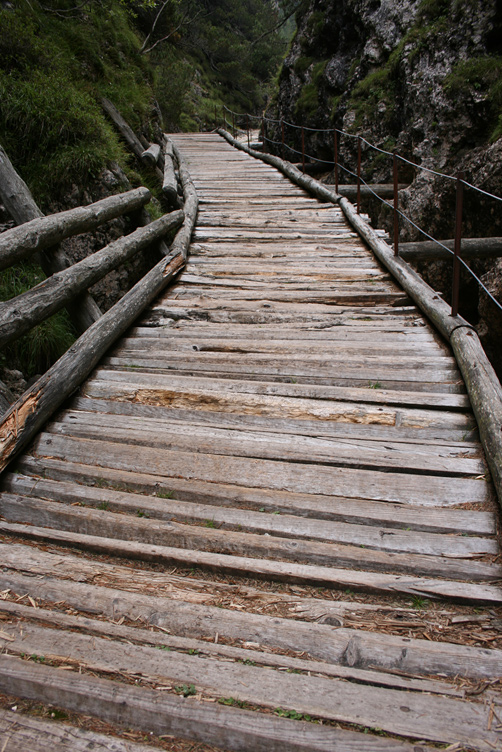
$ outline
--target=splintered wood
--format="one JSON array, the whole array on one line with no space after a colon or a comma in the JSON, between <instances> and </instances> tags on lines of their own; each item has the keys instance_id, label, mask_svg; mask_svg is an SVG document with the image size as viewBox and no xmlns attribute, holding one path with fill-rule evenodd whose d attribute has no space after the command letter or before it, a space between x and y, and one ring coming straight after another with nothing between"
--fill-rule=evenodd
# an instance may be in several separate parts
<instances>
[{"instance_id":1,"label":"splintered wood","mask_svg":"<svg viewBox=\"0 0 502 752\"><path fill-rule=\"evenodd\" d=\"M122 339L3 480L0 508L0 692L22 704L0 714L0 749L62 749L128 749L178 749L297 752L423 752L434 749L502 751L502 577L493 491L464 385L452 354L347 224L338 208L314 200L271 168L235 150L215 134L174 135L172 139L187 160L200 200L199 217L186 270ZM18 711L38 708L43 720Z\"/></svg>"}]
</instances>

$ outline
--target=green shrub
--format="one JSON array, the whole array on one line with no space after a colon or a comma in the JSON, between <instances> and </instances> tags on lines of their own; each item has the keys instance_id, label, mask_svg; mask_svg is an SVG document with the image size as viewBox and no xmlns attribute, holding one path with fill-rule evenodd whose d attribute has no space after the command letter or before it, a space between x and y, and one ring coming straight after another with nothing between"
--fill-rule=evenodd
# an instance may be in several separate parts
<instances>
[{"instance_id":1,"label":"green shrub","mask_svg":"<svg viewBox=\"0 0 502 752\"><path fill-rule=\"evenodd\" d=\"M35 327L15 341L3 348L0 361L4 366L20 368L28 379L36 373L42 373L50 367L58 358L62 356L75 340L75 335L66 311L60 311L51 317ZM22 263L0 272L0 301L8 300L28 290L45 279L44 275L38 267L30 263Z\"/></svg>"}]
</instances>

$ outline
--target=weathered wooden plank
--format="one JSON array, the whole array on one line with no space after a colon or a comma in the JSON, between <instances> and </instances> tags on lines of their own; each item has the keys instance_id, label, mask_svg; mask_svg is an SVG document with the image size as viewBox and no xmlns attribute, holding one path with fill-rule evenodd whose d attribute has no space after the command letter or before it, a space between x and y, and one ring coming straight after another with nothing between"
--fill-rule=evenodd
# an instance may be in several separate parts
<instances>
[{"instance_id":1,"label":"weathered wooden plank","mask_svg":"<svg viewBox=\"0 0 502 752\"><path fill-rule=\"evenodd\" d=\"M62 481L71 481L113 489L134 492L223 507L235 506L257 510L263 509L267 512L292 513L299 516L404 529L487 535L492 535L496 532L495 519L491 512L451 509L429 506L425 514L422 507L311 494L301 494L263 489L248 489L226 483L221 484L175 478L165 478L136 471L116 470L95 465L87 465L45 457L40 461L30 456L23 456L18 463L19 471Z\"/></svg>"},{"instance_id":2,"label":"weathered wooden plank","mask_svg":"<svg viewBox=\"0 0 502 752\"><path fill-rule=\"evenodd\" d=\"M45 666L31 664L9 656L0 656L0 686L18 692L22 697L48 702L67 709L92 715L110 722L121 722L148 733L167 734L221 746L235 752L269 752L272 743L277 752L375 752L386 750L393 752L417 752L416 745L355 732L294 721L260 714L258 724L256 714L248 711L205 703L187 703L183 698L94 677L90 677Z\"/></svg>"},{"instance_id":3,"label":"weathered wooden plank","mask_svg":"<svg viewBox=\"0 0 502 752\"><path fill-rule=\"evenodd\" d=\"M488 501L491 496L491 488L486 479L445 478L430 476L425 484L422 477L396 472L390 476L383 472L256 459L196 453L136 446L127 449L125 445L91 439L81 440L49 434L41 434L35 448L36 456L67 458L73 461L94 464L97 457L102 465L119 469L131 470L139 466L143 471L164 476L199 479L204 481L233 483L240 486L350 497L424 505L453 504ZM392 486L388 483L392 476Z\"/></svg>"},{"instance_id":4,"label":"weathered wooden plank","mask_svg":"<svg viewBox=\"0 0 502 752\"><path fill-rule=\"evenodd\" d=\"M4 493L0 500L0 509L4 518L10 522L56 527L66 531L84 530L91 535L103 535L112 538L232 555L241 554L252 558L261 556L271 560L284 560L328 567L351 567L355 570L368 570L372 572L402 572L419 577L447 577L453 580L470 579L474 582L492 582L501 579L502 568L497 565L447 557L440 560L435 556L408 553L404 554L339 543L292 539L271 534L261 535L250 532L243 533L225 529L216 529L156 519L144 519L88 507L84 510L66 503L58 503L37 498ZM379 578L374 578L377 590Z\"/></svg>"},{"instance_id":5,"label":"weathered wooden plank","mask_svg":"<svg viewBox=\"0 0 502 752\"><path fill-rule=\"evenodd\" d=\"M0 601L0 613L55 626L119 640L127 640L130 644L153 645L162 649L168 648L177 650L188 651L190 655L212 656L257 665L275 667L280 669L355 680L369 685L425 692L446 696L464 698L464 692L448 682L421 678L415 679L383 672L331 664L319 661L306 660L290 656L229 646L207 641L169 635L165 632L155 632L139 628L133 628L86 617L71 615L42 608L35 608L11 601Z\"/></svg>"},{"instance_id":6,"label":"weathered wooden plank","mask_svg":"<svg viewBox=\"0 0 502 752\"><path fill-rule=\"evenodd\" d=\"M498 738L496 731L487 730L489 711L488 705L416 693L402 693L396 690L365 686L341 680L292 674L252 666L201 660L198 656L180 655L175 652L158 651L148 646L129 646L125 656L122 645L102 638L40 627L24 623L17 625L6 625L3 631L15 639L9 645L9 652L37 652L47 657L75 660L92 670L141 675L155 680L192 683L212 696L229 697L274 709L280 707L336 721L372 727L377 725L389 732L403 735L416 736L438 742L460 741L474 744L476 748L489 750Z\"/></svg>"},{"instance_id":7,"label":"weathered wooden plank","mask_svg":"<svg viewBox=\"0 0 502 752\"><path fill-rule=\"evenodd\" d=\"M37 578L3 570L0 577L3 589L10 588L14 593L31 595L34 599L64 603L87 614L106 615L116 621L123 617L133 621L141 620L175 635L214 640L216 633L225 641L236 642L245 647L246 643L288 651L330 663L362 669L399 671L410 676L439 675L453 678L459 675L476 679L498 678L502 670L502 651L498 650L402 637L357 629L341 628L266 615L250 613L133 592L58 578L51 576ZM94 542L98 551L99 539Z\"/></svg>"},{"instance_id":8,"label":"weathered wooden plank","mask_svg":"<svg viewBox=\"0 0 502 752\"><path fill-rule=\"evenodd\" d=\"M310 362L328 362L343 357L343 362L349 364L353 361L359 363L373 362L402 367L420 363L429 367L447 368L457 372L456 362L453 357L431 344L430 349L422 344L419 351L416 345L407 348L402 344L397 355L395 351L396 343L379 346L375 343L335 343L331 342L326 346L318 341L313 343L305 339L292 340L214 339L207 343L204 338L184 337L174 330L161 338L141 337L127 337L120 342L114 351L115 355L128 356L137 353L144 357L152 352L157 358L160 354L181 351L186 352L233 353L273 360L277 356L294 361L303 357Z\"/></svg>"},{"instance_id":9,"label":"weathered wooden plank","mask_svg":"<svg viewBox=\"0 0 502 752\"><path fill-rule=\"evenodd\" d=\"M32 524L9 523L0 521L0 532L15 534L38 540L61 542L110 555L115 555L191 567L196 566L246 576L263 577L280 581L308 583L328 587L346 588L371 592L403 594L428 598L445 598L461 602L497 604L502 596L502 588L493 585L415 577L404 574L399 575L378 573L361 570L342 569L274 560L250 558L240 556L162 546L151 543L144 544L112 538L103 538L98 536L39 527Z\"/></svg>"},{"instance_id":10,"label":"weathered wooden plank","mask_svg":"<svg viewBox=\"0 0 502 752\"><path fill-rule=\"evenodd\" d=\"M129 395L132 401L154 404L187 407L190 402L190 394L204 395L206 410L214 409L275 417L293 417L299 419L312 419L413 428L459 429L465 433L473 428L474 422L470 414L440 408L465 407L465 396L457 394L437 394L389 390L376 387L370 382L364 382L364 387L356 388L349 386L340 387L321 384L264 381L247 379L196 376L127 371L102 368L84 386L86 395L98 397L117 397ZM176 403L178 393L181 401Z\"/></svg>"},{"instance_id":11,"label":"weathered wooden plank","mask_svg":"<svg viewBox=\"0 0 502 752\"><path fill-rule=\"evenodd\" d=\"M71 725L47 721L18 711L6 710L0 710L0 737L3 741L5 752L12 750L28 750L32 752L88 752L92 750L96 752L151 752L152 747L108 735L101 734Z\"/></svg>"},{"instance_id":12,"label":"weathered wooden plank","mask_svg":"<svg viewBox=\"0 0 502 752\"><path fill-rule=\"evenodd\" d=\"M196 451L216 454L315 463L330 465L371 469L396 470L417 474L468 477L476 476L485 473L487 469L483 459L432 454L411 450L404 445L379 446L358 444L355 440L345 441L312 437L286 435L271 431L266 433L246 430L244 426L237 429L196 425L185 423L182 435L178 426L165 425L161 419L128 417L118 414L113 415L68 411L60 420L49 427L47 432L78 437L102 439L136 445L186 450L192 448Z\"/></svg>"},{"instance_id":13,"label":"weathered wooden plank","mask_svg":"<svg viewBox=\"0 0 502 752\"><path fill-rule=\"evenodd\" d=\"M301 519L291 514L270 514L235 508L219 508L212 505L158 498L138 494L41 479L37 480L18 475L8 477L4 483L4 492L63 502L70 504L78 503L111 511L125 512L134 515L141 513L145 517L160 520L208 524L219 529L244 530L248 533L258 533L291 538L343 543L382 550L416 553L423 555L467 557L482 553L498 554L498 542L487 538L446 535L386 528L382 525L378 528L339 522L311 519Z\"/></svg>"}]
</instances>

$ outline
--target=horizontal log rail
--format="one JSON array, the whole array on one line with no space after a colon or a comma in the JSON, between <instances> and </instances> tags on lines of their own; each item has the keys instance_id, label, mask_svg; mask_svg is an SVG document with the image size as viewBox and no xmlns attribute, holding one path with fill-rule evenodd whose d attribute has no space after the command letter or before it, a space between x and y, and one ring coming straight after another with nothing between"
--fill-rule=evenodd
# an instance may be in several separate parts
<instances>
[{"instance_id":1,"label":"horizontal log rail","mask_svg":"<svg viewBox=\"0 0 502 752\"><path fill-rule=\"evenodd\" d=\"M19 225L44 216L32 196L27 185L16 171L4 149L0 146L0 199L15 223ZM85 293L76 300L71 302L68 308L70 319L78 332L84 331L101 316L101 311L89 293ZM60 246L56 244L39 254L40 265L46 277L69 266L68 260Z\"/></svg>"},{"instance_id":2,"label":"horizontal log rail","mask_svg":"<svg viewBox=\"0 0 502 752\"><path fill-rule=\"evenodd\" d=\"M442 246L446 246L449 251L432 241L421 241L400 243L399 248L399 255L406 260L438 259L445 260L450 260L454 251L455 239L440 240ZM491 237L489 238L464 238L462 241L462 257L472 259L482 259L502 257L502 238L498 237Z\"/></svg>"},{"instance_id":3,"label":"horizontal log rail","mask_svg":"<svg viewBox=\"0 0 502 752\"><path fill-rule=\"evenodd\" d=\"M108 221L124 214L131 213L139 210L150 201L150 191L144 187L116 195L111 196L87 206L79 207L52 215L31 220L0 234L0 271L28 257L33 253L50 247L73 235L91 231Z\"/></svg>"},{"instance_id":4,"label":"horizontal log rail","mask_svg":"<svg viewBox=\"0 0 502 752\"><path fill-rule=\"evenodd\" d=\"M38 301L42 307L53 305L46 298L58 297L61 304L66 285L74 284L72 294L93 278L94 267L106 268L120 256L119 264L127 247L132 253L148 245L174 228L179 227L168 255L163 257L140 281L82 335L66 353L11 406L0 425L0 473L13 457L26 446L56 410L75 390L90 373L99 360L145 308L171 281L185 266L190 240L195 224L198 206L197 196L185 163L175 148L174 153L179 163L180 179L184 197L184 211L175 211L117 241L76 265L61 275L56 275L26 294L25 300Z\"/></svg>"},{"instance_id":5,"label":"horizontal log rail","mask_svg":"<svg viewBox=\"0 0 502 752\"><path fill-rule=\"evenodd\" d=\"M17 338L33 327L49 317L65 306L71 299L97 282L113 269L131 258L174 229L180 226L184 218L183 211L177 211L170 214L165 214L159 219L117 240L67 269L53 275L30 290L0 305L0 347Z\"/></svg>"}]
</instances>

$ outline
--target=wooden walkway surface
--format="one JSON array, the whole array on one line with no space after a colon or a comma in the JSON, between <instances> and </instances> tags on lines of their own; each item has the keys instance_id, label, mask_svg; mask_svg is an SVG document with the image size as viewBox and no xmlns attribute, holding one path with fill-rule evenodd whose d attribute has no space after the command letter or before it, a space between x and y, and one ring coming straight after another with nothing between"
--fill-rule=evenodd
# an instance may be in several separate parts
<instances>
[{"instance_id":1,"label":"wooden walkway surface","mask_svg":"<svg viewBox=\"0 0 502 752\"><path fill-rule=\"evenodd\" d=\"M314 201L271 168L235 150L214 134L173 135L187 160L202 203L187 270L117 346L4 479L0 503L0 646L0 692L59 707L119 725L153 736L155 748L179 749L169 735L233 750L415 751L452 744L451 750L502 750L502 651L501 584L496 505L466 393L452 354L348 226L337 207ZM0 742L30 738L30 749L88 749L85 734L75 732L66 747L62 727L15 716L0 713ZM147 749L131 741L122 749Z\"/></svg>"}]
</instances>

